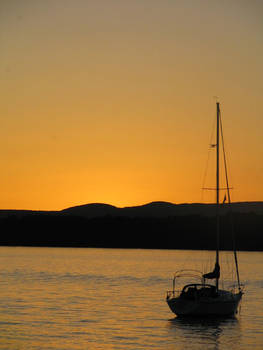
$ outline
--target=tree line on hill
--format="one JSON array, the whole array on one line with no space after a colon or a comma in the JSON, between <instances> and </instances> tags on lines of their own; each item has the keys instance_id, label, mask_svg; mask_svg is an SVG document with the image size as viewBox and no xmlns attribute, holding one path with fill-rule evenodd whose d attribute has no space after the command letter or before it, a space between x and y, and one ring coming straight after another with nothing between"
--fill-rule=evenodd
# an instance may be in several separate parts
<instances>
[{"instance_id":1,"label":"tree line on hill","mask_svg":"<svg viewBox=\"0 0 263 350\"><path fill-rule=\"evenodd\" d=\"M74 215L38 213L33 215L16 216L12 215L0 218L1 233L0 238L0 245L17 246L42 246L65 247L92 247L115 248L140 248L163 249L205 249L210 250L215 249L216 236L215 231L216 226L214 218L196 215L161 217L129 217L108 215L101 217L88 218ZM252 213L233 213L233 220L235 231L237 250L263 251L263 215ZM232 250L232 239L231 218L230 214L226 214L221 217L220 249L227 250Z\"/></svg>"}]
</instances>

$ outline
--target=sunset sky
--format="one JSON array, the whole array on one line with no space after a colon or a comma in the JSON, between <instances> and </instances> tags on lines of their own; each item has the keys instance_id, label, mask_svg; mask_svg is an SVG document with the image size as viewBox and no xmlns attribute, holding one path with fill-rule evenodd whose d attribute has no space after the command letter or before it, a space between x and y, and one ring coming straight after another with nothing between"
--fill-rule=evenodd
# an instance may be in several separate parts
<instances>
[{"instance_id":1,"label":"sunset sky","mask_svg":"<svg viewBox=\"0 0 263 350\"><path fill-rule=\"evenodd\" d=\"M263 0L32 0L1 0L0 5L0 56L1 93L0 114L1 118L0 137L0 209L25 209L58 210L71 206L95 202L101 202L119 206L137 205L159 200L177 203L210 201L201 191L208 156L210 140L216 111L215 96L220 101L230 168L230 176L234 201L263 201Z\"/></svg>"}]
</instances>

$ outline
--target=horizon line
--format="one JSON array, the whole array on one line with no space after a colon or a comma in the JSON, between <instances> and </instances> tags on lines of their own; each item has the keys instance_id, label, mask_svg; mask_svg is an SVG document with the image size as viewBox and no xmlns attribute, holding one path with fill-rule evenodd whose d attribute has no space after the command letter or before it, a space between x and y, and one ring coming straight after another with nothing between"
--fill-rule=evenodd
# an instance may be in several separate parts
<instances>
[{"instance_id":1,"label":"horizon line","mask_svg":"<svg viewBox=\"0 0 263 350\"><path fill-rule=\"evenodd\" d=\"M78 204L60 209L26 209L22 208L18 209L19 208L13 209L10 208L6 209L0 209L0 211L27 211L46 212L59 212L67 209L91 205L101 205L110 206L119 209L131 208L136 207L140 207L145 206L150 204L159 203L175 205L214 205L217 203L211 202L188 202L174 203L169 201L165 201L155 200L157 201L152 201L141 204L134 205L118 206L111 204L103 202L92 202L80 204ZM242 204L251 203L263 203L263 199L262 201L257 200L255 201L250 201L244 200L246 201L235 201L230 203L232 204L237 204L244 203Z\"/></svg>"}]
</instances>

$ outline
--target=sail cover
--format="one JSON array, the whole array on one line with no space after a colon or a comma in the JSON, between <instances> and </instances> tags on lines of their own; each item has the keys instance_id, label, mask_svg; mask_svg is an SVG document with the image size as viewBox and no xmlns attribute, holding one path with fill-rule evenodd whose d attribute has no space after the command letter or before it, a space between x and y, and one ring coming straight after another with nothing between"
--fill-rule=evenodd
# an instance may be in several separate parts
<instances>
[{"instance_id":1,"label":"sail cover","mask_svg":"<svg viewBox=\"0 0 263 350\"><path fill-rule=\"evenodd\" d=\"M208 279L212 279L219 278L220 276L220 267L218 263L215 263L215 266L213 271L205 274L203 274L203 278Z\"/></svg>"}]
</instances>

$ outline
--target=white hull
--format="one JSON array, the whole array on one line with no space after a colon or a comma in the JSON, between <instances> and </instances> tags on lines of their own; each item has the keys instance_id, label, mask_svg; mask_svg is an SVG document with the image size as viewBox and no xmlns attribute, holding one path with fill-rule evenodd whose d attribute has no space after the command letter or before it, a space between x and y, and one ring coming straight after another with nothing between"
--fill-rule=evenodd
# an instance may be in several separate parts
<instances>
[{"instance_id":1,"label":"white hull","mask_svg":"<svg viewBox=\"0 0 263 350\"><path fill-rule=\"evenodd\" d=\"M167 302L172 312L179 316L211 316L215 315L220 316L234 316L237 312L238 306L240 301L242 297L242 292L235 294L227 291L219 290L218 292L218 296L212 297L198 298L194 300L190 300L182 298L181 296L177 297L168 298Z\"/></svg>"}]
</instances>

